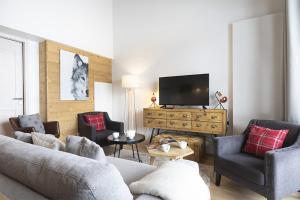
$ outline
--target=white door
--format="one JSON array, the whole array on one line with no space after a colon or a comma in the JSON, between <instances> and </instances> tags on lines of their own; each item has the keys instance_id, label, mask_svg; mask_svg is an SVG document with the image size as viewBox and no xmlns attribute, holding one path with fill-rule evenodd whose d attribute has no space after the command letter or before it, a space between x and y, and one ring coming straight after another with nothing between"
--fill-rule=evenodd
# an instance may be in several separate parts
<instances>
[{"instance_id":1,"label":"white door","mask_svg":"<svg viewBox=\"0 0 300 200\"><path fill-rule=\"evenodd\" d=\"M12 130L11 129L8 121L9 117L19 116L18 115L23 115L23 64L22 43L3 38L0 37L0 72L1 76L0 81L0 92L1 96L0 101L0 134L10 134Z\"/></svg>"}]
</instances>

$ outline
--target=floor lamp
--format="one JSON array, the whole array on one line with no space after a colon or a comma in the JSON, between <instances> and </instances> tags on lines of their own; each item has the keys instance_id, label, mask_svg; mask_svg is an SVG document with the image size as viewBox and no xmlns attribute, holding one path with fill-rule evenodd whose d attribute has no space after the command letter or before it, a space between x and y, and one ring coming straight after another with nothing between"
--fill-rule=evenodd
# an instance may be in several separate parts
<instances>
[{"instance_id":1,"label":"floor lamp","mask_svg":"<svg viewBox=\"0 0 300 200\"><path fill-rule=\"evenodd\" d=\"M126 75L122 76L122 88L125 88L125 96L124 115L124 130L127 135L131 134L135 135L137 129L136 116L135 97L135 90L139 85L139 81L137 76L133 75Z\"/></svg>"}]
</instances>

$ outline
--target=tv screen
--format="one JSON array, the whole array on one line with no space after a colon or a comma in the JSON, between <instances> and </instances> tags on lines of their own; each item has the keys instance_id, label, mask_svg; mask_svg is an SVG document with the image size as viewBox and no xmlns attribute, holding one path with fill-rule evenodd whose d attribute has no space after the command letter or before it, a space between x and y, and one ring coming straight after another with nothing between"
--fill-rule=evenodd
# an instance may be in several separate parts
<instances>
[{"instance_id":1,"label":"tv screen","mask_svg":"<svg viewBox=\"0 0 300 200\"><path fill-rule=\"evenodd\" d=\"M159 105L192 105L209 106L209 74L199 74L197 75L178 76L168 77L159 77Z\"/></svg>"}]
</instances>

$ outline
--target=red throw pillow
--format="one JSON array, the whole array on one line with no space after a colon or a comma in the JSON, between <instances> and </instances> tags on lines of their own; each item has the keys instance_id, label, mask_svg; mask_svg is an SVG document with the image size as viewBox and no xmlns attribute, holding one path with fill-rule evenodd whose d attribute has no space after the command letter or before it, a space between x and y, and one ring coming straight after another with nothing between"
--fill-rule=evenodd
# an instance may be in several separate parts
<instances>
[{"instance_id":1,"label":"red throw pillow","mask_svg":"<svg viewBox=\"0 0 300 200\"><path fill-rule=\"evenodd\" d=\"M96 129L96 131L98 131L105 130L106 128L105 121L103 113L100 113L96 115L84 115L84 118L86 122L90 125L95 125Z\"/></svg>"},{"instance_id":2,"label":"red throw pillow","mask_svg":"<svg viewBox=\"0 0 300 200\"><path fill-rule=\"evenodd\" d=\"M267 128L262 127L255 125L251 125L250 128L250 132L248 136L248 138L245 145L243 149L244 152L256 155L257 156L264 156L264 154L268 151L276 149L282 148L283 144L288 133L288 130L274 130Z\"/></svg>"}]
</instances>

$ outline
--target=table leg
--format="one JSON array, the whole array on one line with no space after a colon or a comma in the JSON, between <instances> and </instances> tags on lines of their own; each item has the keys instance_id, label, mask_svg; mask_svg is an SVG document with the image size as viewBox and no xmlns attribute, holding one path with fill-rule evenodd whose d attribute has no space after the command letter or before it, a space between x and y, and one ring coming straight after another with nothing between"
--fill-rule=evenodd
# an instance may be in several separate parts
<instances>
[{"instance_id":1,"label":"table leg","mask_svg":"<svg viewBox=\"0 0 300 200\"><path fill-rule=\"evenodd\" d=\"M150 165L153 165L155 160L155 157L151 156L150 159Z\"/></svg>"},{"instance_id":2,"label":"table leg","mask_svg":"<svg viewBox=\"0 0 300 200\"><path fill-rule=\"evenodd\" d=\"M137 144L135 144L137 152L138 160L140 162L142 162L140 158Z\"/></svg>"},{"instance_id":3,"label":"table leg","mask_svg":"<svg viewBox=\"0 0 300 200\"><path fill-rule=\"evenodd\" d=\"M114 158L116 153L117 148L117 144L116 143L114 150Z\"/></svg>"},{"instance_id":4,"label":"table leg","mask_svg":"<svg viewBox=\"0 0 300 200\"><path fill-rule=\"evenodd\" d=\"M120 152L122 148L123 150L123 145L121 143L119 146L118 158L120 158Z\"/></svg>"},{"instance_id":5,"label":"table leg","mask_svg":"<svg viewBox=\"0 0 300 200\"><path fill-rule=\"evenodd\" d=\"M153 128L152 131L150 139L150 145L152 143L153 133L154 135L155 128Z\"/></svg>"},{"instance_id":6,"label":"table leg","mask_svg":"<svg viewBox=\"0 0 300 200\"><path fill-rule=\"evenodd\" d=\"M131 145L132 147L133 158L135 158L134 147L133 146L135 145Z\"/></svg>"}]
</instances>

